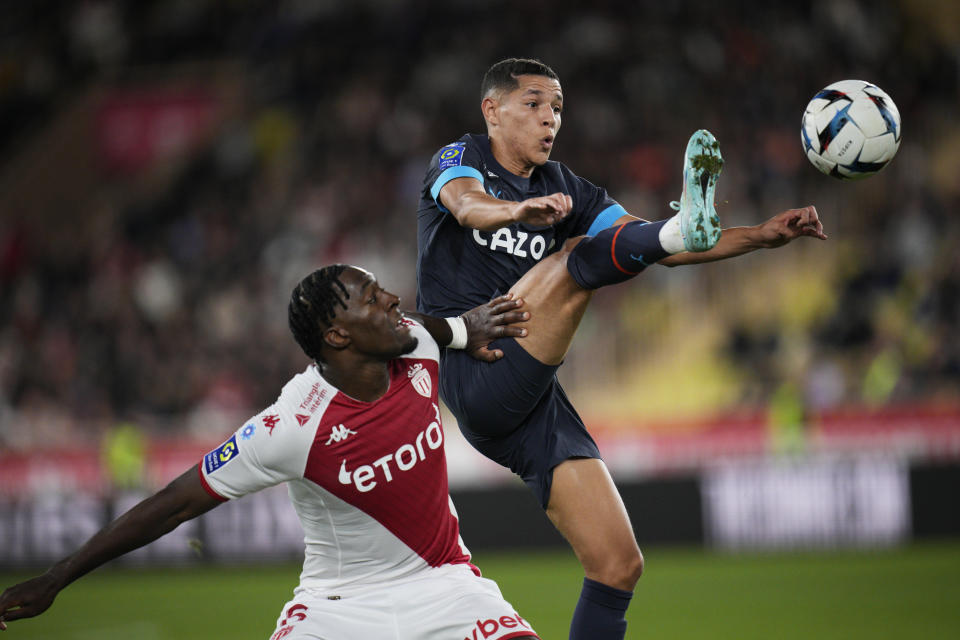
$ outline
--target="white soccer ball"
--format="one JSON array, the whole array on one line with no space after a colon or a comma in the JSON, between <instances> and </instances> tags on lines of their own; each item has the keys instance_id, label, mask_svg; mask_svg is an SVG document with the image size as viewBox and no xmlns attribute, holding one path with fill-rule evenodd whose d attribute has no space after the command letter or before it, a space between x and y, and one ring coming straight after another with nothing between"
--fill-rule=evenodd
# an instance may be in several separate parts
<instances>
[{"instance_id":1,"label":"white soccer ball","mask_svg":"<svg viewBox=\"0 0 960 640\"><path fill-rule=\"evenodd\" d=\"M812 164L822 172L842 180L860 179L872 175L889 163L899 148L901 137L901 123L898 109L888 94L875 85L861 80L842 80L828 86L816 94L807 106L802 120L801 137L805 153Z\"/></svg>"}]
</instances>

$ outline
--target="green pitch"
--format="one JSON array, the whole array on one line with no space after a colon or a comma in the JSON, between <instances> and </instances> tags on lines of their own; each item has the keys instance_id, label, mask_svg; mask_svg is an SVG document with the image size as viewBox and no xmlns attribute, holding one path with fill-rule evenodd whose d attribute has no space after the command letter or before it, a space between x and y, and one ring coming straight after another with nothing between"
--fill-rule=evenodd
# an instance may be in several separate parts
<instances>
[{"instance_id":1,"label":"green pitch","mask_svg":"<svg viewBox=\"0 0 960 640\"><path fill-rule=\"evenodd\" d=\"M629 616L629 638L697 639L850 639L960 638L960 541L887 551L773 554L718 554L697 550L647 549L647 571L639 584ZM300 574L297 566L268 567L163 569L108 569L89 575L65 590L43 618L13 623L1 640L88 640L135 639L142 640L267 639L282 605L288 600ZM499 581L505 595L546 640L565 638L568 621L579 590L580 572L570 552L478 554L475 559L486 575ZM0 574L0 587L25 578L21 575Z\"/></svg>"}]
</instances>

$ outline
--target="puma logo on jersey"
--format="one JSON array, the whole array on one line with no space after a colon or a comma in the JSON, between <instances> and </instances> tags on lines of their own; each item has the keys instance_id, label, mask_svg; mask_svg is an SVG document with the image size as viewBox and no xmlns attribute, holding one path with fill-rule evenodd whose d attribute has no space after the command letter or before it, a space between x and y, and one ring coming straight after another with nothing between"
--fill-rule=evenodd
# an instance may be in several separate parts
<instances>
[{"instance_id":1,"label":"puma logo on jersey","mask_svg":"<svg viewBox=\"0 0 960 640\"><path fill-rule=\"evenodd\" d=\"M344 485L353 484L357 490L364 493L373 490L381 479L389 483L394 480L394 469L400 472L410 471L418 462L425 460L428 451L439 449L443 443L443 431L440 425L440 415L438 406L434 402L435 420L429 426L418 434L412 443L403 444L395 452L387 454L369 464L360 465L352 471L347 470L346 459L343 458L337 480Z\"/></svg>"},{"instance_id":2,"label":"puma logo on jersey","mask_svg":"<svg viewBox=\"0 0 960 640\"><path fill-rule=\"evenodd\" d=\"M342 424L333 427L330 436L324 445L329 445L334 442L339 442L344 440L351 435L357 434L356 432L346 427Z\"/></svg>"},{"instance_id":3,"label":"puma logo on jersey","mask_svg":"<svg viewBox=\"0 0 960 640\"><path fill-rule=\"evenodd\" d=\"M505 252L520 258L531 257L537 261L542 258L547 248L547 243L543 236L538 234L530 234L519 229L514 231L507 227L502 227L492 234L475 229L472 234L476 243L493 251Z\"/></svg>"}]
</instances>

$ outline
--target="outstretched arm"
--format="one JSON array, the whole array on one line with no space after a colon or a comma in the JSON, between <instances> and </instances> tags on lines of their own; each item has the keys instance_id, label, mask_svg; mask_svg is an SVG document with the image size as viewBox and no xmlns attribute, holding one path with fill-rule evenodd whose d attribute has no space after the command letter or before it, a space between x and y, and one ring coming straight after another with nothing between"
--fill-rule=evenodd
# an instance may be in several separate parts
<instances>
[{"instance_id":1,"label":"outstretched arm","mask_svg":"<svg viewBox=\"0 0 960 640\"><path fill-rule=\"evenodd\" d=\"M141 502L98 532L73 554L62 560L40 576L6 589L0 596L0 630L6 630L5 622L37 616L50 607L58 593L73 581L112 559L145 545L168 533L184 522L197 517L221 503L203 488L198 468L195 466L180 476L159 492Z\"/></svg>"},{"instance_id":2,"label":"outstretched arm","mask_svg":"<svg viewBox=\"0 0 960 640\"><path fill-rule=\"evenodd\" d=\"M797 209L792 209L779 213L763 223L755 226L723 229L720 239L712 249L701 253L685 252L672 255L659 261L661 265L672 266L709 262L738 256L759 249L780 247L799 237L811 237L826 241L827 237L823 232L823 227L814 205Z\"/></svg>"},{"instance_id":3,"label":"outstretched arm","mask_svg":"<svg viewBox=\"0 0 960 640\"><path fill-rule=\"evenodd\" d=\"M504 356L501 350L490 350L486 347L493 340L503 337L524 337L527 330L509 325L529 320L529 313L516 310L524 304L522 299L513 297L513 294L506 294L468 311L460 316L465 326L467 336L465 348L475 359L492 362ZM446 319L438 318L416 312L404 311L404 315L413 318L423 325L439 345L446 346L450 344L453 338L452 329Z\"/></svg>"}]
</instances>

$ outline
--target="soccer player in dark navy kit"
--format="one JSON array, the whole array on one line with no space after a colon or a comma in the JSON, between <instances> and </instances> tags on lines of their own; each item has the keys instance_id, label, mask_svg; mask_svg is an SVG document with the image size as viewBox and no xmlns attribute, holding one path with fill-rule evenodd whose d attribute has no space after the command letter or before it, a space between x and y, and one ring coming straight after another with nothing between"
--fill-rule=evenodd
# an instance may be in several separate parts
<instances>
[{"instance_id":1,"label":"soccer player in dark navy kit","mask_svg":"<svg viewBox=\"0 0 960 640\"><path fill-rule=\"evenodd\" d=\"M554 375L566 353L594 289L630 279L654 262L671 266L706 262L782 245L800 236L826 239L814 207L787 210L756 226L722 230L712 200L722 163L719 146L709 131L696 131L686 147L681 200L670 205L679 213L666 220L650 223L630 215L603 190L549 158L560 125L564 100L558 76L538 60L506 59L489 68L481 87L481 108L487 127L487 135L466 135L436 152L427 171L418 212L418 308L427 314L455 316L505 291L522 297L531 316L526 337L502 339L492 344L507 355L490 366L448 351L442 355L441 396L457 418L464 436L483 454L520 475L538 497L549 518L571 544L586 574L571 624L570 639L585 640L621 639L626 631L625 613L644 562L626 511L595 444Z\"/></svg>"}]
</instances>

